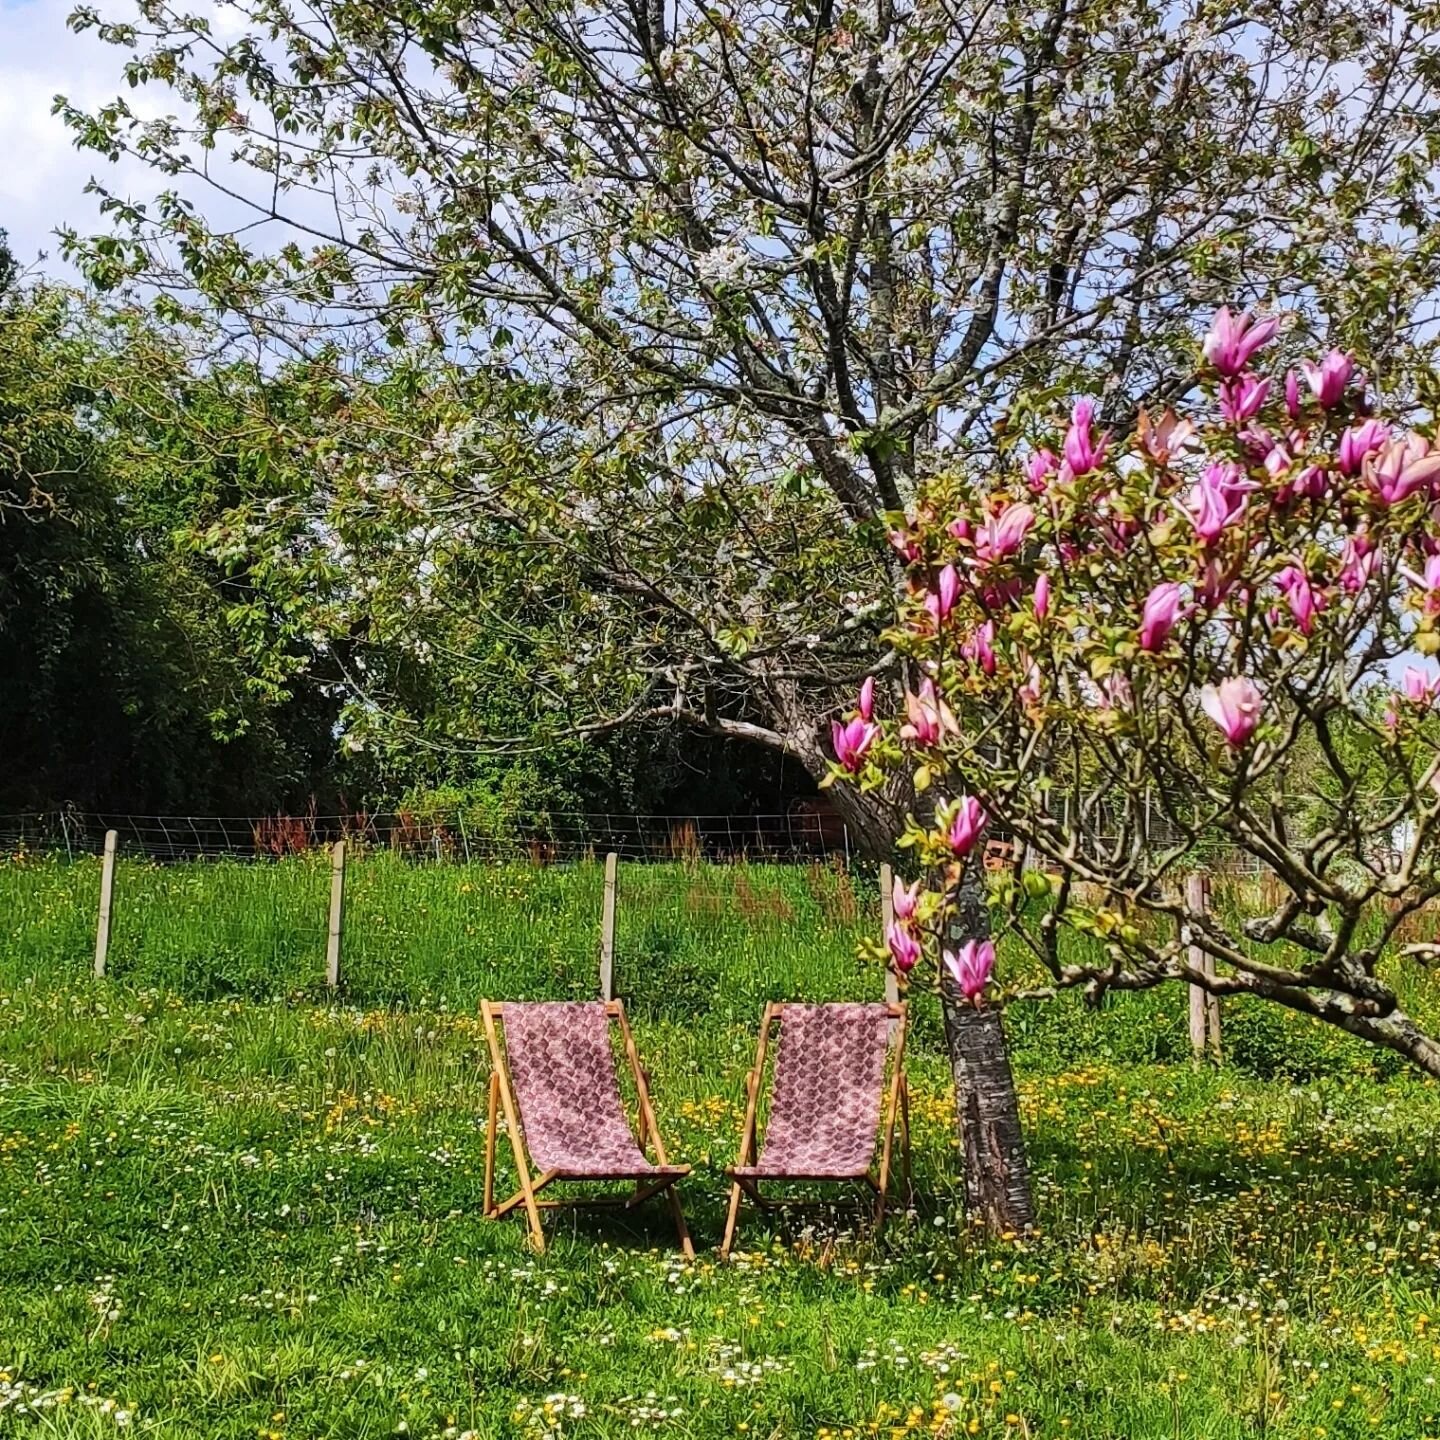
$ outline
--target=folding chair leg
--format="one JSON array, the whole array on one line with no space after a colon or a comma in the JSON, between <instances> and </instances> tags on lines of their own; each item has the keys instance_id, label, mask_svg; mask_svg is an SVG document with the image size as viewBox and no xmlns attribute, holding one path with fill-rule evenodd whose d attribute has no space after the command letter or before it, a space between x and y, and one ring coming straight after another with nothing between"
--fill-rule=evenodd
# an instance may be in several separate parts
<instances>
[{"instance_id":1,"label":"folding chair leg","mask_svg":"<svg viewBox=\"0 0 1440 1440\"><path fill-rule=\"evenodd\" d=\"M544 1233L532 1186L516 1105L510 1089L505 1059L500 1047L493 1008L486 1002L482 1002L482 1014L492 1059L492 1074L498 1082L500 1101L504 1111L508 1133L520 1183L520 1192L526 1210L531 1244L538 1254L545 1250Z\"/></svg>"},{"instance_id":2,"label":"folding chair leg","mask_svg":"<svg viewBox=\"0 0 1440 1440\"><path fill-rule=\"evenodd\" d=\"M912 1164L910 1118L908 1090L908 1081L902 1076L900 1099L901 1110L900 1115L902 1150L902 1170L904 1181L907 1208L914 1208L914 1192Z\"/></svg>"},{"instance_id":3,"label":"folding chair leg","mask_svg":"<svg viewBox=\"0 0 1440 1440\"><path fill-rule=\"evenodd\" d=\"M556 1172L552 1170L544 1172L537 1178L530 1179L528 1199L526 1190L520 1188L505 1200L498 1203L493 1207L491 1218L500 1219L521 1205L533 1202L537 1210L541 1204L536 1197L557 1178Z\"/></svg>"},{"instance_id":4,"label":"folding chair leg","mask_svg":"<svg viewBox=\"0 0 1440 1440\"><path fill-rule=\"evenodd\" d=\"M742 1198L742 1186L737 1182L732 1185L726 1224L720 1250L721 1258L728 1258L736 1234Z\"/></svg>"},{"instance_id":5,"label":"folding chair leg","mask_svg":"<svg viewBox=\"0 0 1440 1440\"><path fill-rule=\"evenodd\" d=\"M683 1212L676 1185L672 1184L666 1189L666 1199L671 1211L682 1253L686 1259L693 1261L696 1257Z\"/></svg>"},{"instance_id":6,"label":"folding chair leg","mask_svg":"<svg viewBox=\"0 0 1440 1440\"><path fill-rule=\"evenodd\" d=\"M876 1193L873 1215L873 1229L877 1239L883 1228L886 1211L886 1200L891 1174L895 1132L903 1087L903 1074L900 1068L903 1033L897 1043L897 1052L886 1109L878 1177L872 1181Z\"/></svg>"},{"instance_id":7,"label":"folding chair leg","mask_svg":"<svg viewBox=\"0 0 1440 1440\"><path fill-rule=\"evenodd\" d=\"M539 1209L536 1202L526 1158L519 1140L513 1145L517 1169L521 1182L521 1196L527 1216L530 1243L537 1253L543 1254L545 1250L545 1239Z\"/></svg>"},{"instance_id":8,"label":"folding chair leg","mask_svg":"<svg viewBox=\"0 0 1440 1440\"><path fill-rule=\"evenodd\" d=\"M489 1087L482 1214L487 1218L492 1218L494 1207L494 1179L498 1121L499 1087L498 1077L492 1069L489 1081Z\"/></svg>"},{"instance_id":9,"label":"folding chair leg","mask_svg":"<svg viewBox=\"0 0 1440 1440\"><path fill-rule=\"evenodd\" d=\"M763 1082L764 1070L769 1031L777 1008L771 1003L767 1003L763 1011L754 1065L747 1077L747 1100L737 1166L743 1166L753 1163L760 1086ZM737 1229L742 1197L742 1186L737 1180L732 1186L726 1225L720 1250L721 1258L728 1258Z\"/></svg>"}]
</instances>

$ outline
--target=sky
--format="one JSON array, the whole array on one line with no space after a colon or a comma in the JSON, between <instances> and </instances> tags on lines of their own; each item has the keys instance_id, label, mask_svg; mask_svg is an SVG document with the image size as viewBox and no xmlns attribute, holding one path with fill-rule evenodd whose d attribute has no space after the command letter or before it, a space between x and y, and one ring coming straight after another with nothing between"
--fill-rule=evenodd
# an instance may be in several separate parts
<instances>
[{"instance_id":1,"label":"sky","mask_svg":"<svg viewBox=\"0 0 1440 1440\"><path fill-rule=\"evenodd\" d=\"M95 151L76 149L70 130L52 110L57 93L84 110L93 110L119 96L143 119L185 111L177 96L161 84L130 90L121 71L130 51L101 41L93 29L77 34L68 29L67 18L79 0L0 0L0 229L7 231L9 248L24 272L75 282L81 277L62 258L55 230L68 224L82 234L104 233L111 227L99 210L100 196L85 193L92 176L123 197L147 202L163 189L176 189L192 198L212 222L251 223L254 216L193 178L165 176L131 156L114 163ZM136 19L136 12L129 0L90 0L106 19ZM291 233L285 226L249 231L250 243L275 243ZM211 13L216 35L224 39L235 22L227 12ZM253 177L247 169L234 176L241 189L253 189ZM227 157L217 152L211 163L224 171ZM204 12L208 0L197 0L187 10ZM291 203L302 211L306 201L297 195Z\"/></svg>"},{"instance_id":2,"label":"sky","mask_svg":"<svg viewBox=\"0 0 1440 1440\"><path fill-rule=\"evenodd\" d=\"M83 193L90 176L106 170L110 181L125 180L136 194L153 190L153 181L138 164L114 167L94 153L77 151L63 122L50 111L57 92L87 107L115 95L124 86L119 77L120 51L99 42L93 33L74 35L65 23L74 0L0 0L0 227L8 230L12 252L23 268L34 266L41 251L50 253L43 270L57 275L66 273L53 232L57 226L67 223L86 233L101 230L97 197Z\"/></svg>"}]
</instances>

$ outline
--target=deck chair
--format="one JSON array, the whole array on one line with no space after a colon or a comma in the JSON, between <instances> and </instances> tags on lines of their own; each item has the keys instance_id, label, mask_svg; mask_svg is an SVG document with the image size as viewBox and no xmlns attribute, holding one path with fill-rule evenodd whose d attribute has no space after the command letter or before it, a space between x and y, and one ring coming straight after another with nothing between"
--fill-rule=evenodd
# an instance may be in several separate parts
<instances>
[{"instance_id":1,"label":"deck chair","mask_svg":"<svg viewBox=\"0 0 1440 1440\"><path fill-rule=\"evenodd\" d=\"M901 1126L903 1166L909 1187L908 1094L903 1066L906 1015L905 1004L821 1004L771 1003L763 1014L755 1062L747 1080L748 1095L738 1163L726 1172L733 1183L721 1254L728 1257L737 1228L743 1195L765 1208L775 1204L761 1193L760 1182L858 1182L873 1194L875 1229L883 1225L897 1119ZM770 1111L760 1154L756 1157L756 1127L770 1028L777 1023L781 1026ZM874 1169L877 1134L883 1124L878 1174ZM893 1055L887 1083L887 1059Z\"/></svg>"},{"instance_id":2,"label":"deck chair","mask_svg":"<svg viewBox=\"0 0 1440 1440\"><path fill-rule=\"evenodd\" d=\"M619 1205L629 1210L662 1191L667 1198L683 1253L693 1259L694 1252L674 1185L692 1169L689 1165L669 1165L649 1097L648 1084L621 1002L552 1002L496 1004L482 1000L481 1011L492 1059L489 1091L483 1214L496 1220L523 1204L534 1249L545 1250L539 1210L586 1205ZM571 1200L538 1200L536 1196L554 1181L635 1181L633 1194ZM494 1201L494 1178L498 1112L502 1108L519 1178L519 1189L505 1201ZM639 1134L637 1143L621 1097L610 1038L610 1023L617 1023L638 1096ZM647 1144L654 1146L655 1164L644 1154ZM531 1178L531 1159L540 1173Z\"/></svg>"}]
</instances>

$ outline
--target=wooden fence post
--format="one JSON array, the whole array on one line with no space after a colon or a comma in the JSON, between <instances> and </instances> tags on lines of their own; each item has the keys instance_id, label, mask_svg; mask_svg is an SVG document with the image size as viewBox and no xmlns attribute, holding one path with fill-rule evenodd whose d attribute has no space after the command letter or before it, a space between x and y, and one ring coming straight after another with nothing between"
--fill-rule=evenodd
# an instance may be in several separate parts
<instances>
[{"instance_id":1,"label":"wooden fence post","mask_svg":"<svg viewBox=\"0 0 1440 1440\"><path fill-rule=\"evenodd\" d=\"M105 978L112 920L115 866L118 843L118 833L114 830L108 830L105 836L101 878L99 909L94 964L94 974L96 978Z\"/></svg>"},{"instance_id":2,"label":"wooden fence post","mask_svg":"<svg viewBox=\"0 0 1440 1440\"><path fill-rule=\"evenodd\" d=\"M882 940L887 936L894 919L893 908L893 874L891 865L887 862L879 866L879 879L882 927ZM896 1003L899 999L899 984L893 966L887 963L885 969L885 990L887 1003Z\"/></svg>"},{"instance_id":3,"label":"wooden fence post","mask_svg":"<svg viewBox=\"0 0 1440 1440\"><path fill-rule=\"evenodd\" d=\"M1193 1056L1201 1060L1208 1053L1218 1062L1221 1056L1220 1011L1218 998L1200 986L1191 984L1190 989L1190 1034ZM1210 886L1208 876L1194 872L1186 879L1186 907L1192 914L1203 915L1209 910ZM1197 945L1191 943L1188 953L1189 965L1207 975L1214 975L1214 957Z\"/></svg>"},{"instance_id":4,"label":"wooden fence post","mask_svg":"<svg viewBox=\"0 0 1440 1440\"><path fill-rule=\"evenodd\" d=\"M613 999L613 972L618 870L618 854L612 851L607 853L605 861L599 980L601 998L607 1002Z\"/></svg>"},{"instance_id":5,"label":"wooden fence post","mask_svg":"<svg viewBox=\"0 0 1440 1440\"><path fill-rule=\"evenodd\" d=\"M331 860L331 886L326 956L326 984L332 990L338 990L341 980L341 948L342 944L346 846L344 840L338 840L332 845Z\"/></svg>"}]
</instances>

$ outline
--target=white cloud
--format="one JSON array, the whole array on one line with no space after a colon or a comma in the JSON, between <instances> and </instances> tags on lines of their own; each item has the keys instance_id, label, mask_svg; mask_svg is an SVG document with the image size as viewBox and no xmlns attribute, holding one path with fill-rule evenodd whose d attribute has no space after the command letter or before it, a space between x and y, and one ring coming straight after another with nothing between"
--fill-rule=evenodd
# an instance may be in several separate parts
<instances>
[{"instance_id":1,"label":"white cloud","mask_svg":"<svg viewBox=\"0 0 1440 1440\"><path fill-rule=\"evenodd\" d=\"M8 232L10 247L21 266L61 278L78 279L60 257L55 229L68 225L85 235L107 229L98 196L85 191L92 176L108 189L130 200L147 201L162 189L179 189L215 222L249 226L255 213L215 192L201 180L162 175L131 156L113 164L94 151L76 149L70 130L51 109L58 93L79 107L92 110L120 95L140 118L149 119L185 110L174 93L162 85L130 90L121 72L128 52L100 40L93 31L74 34L65 23L76 0L0 0L0 227ZM217 37L230 38L243 28L242 18L222 8L211 15ZM248 233L251 243L279 244L293 232L271 223ZM313 197L291 196L292 207L302 214L312 211L321 224L329 217L324 205ZM120 0L101 0L101 13L111 18L133 18L133 7ZM254 175L237 167L229 178L243 191L256 191ZM228 163L223 150L210 159L224 171ZM269 194L262 182L257 193Z\"/></svg>"},{"instance_id":2,"label":"white cloud","mask_svg":"<svg viewBox=\"0 0 1440 1440\"><path fill-rule=\"evenodd\" d=\"M117 188L142 194L154 189L153 178L137 161L112 166L99 154L75 150L69 130L51 111L55 95L63 94L79 105L94 106L123 89L119 74L120 53L89 34L75 35L65 25L73 0L0 0L0 226L9 232L11 248L22 266L32 265L41 251L50 253L42 269L55 275L64 272L53 230L66 223L84 232L101 229L97 197L83 193L92 174Z\"/></svg>"}]
</instances>

